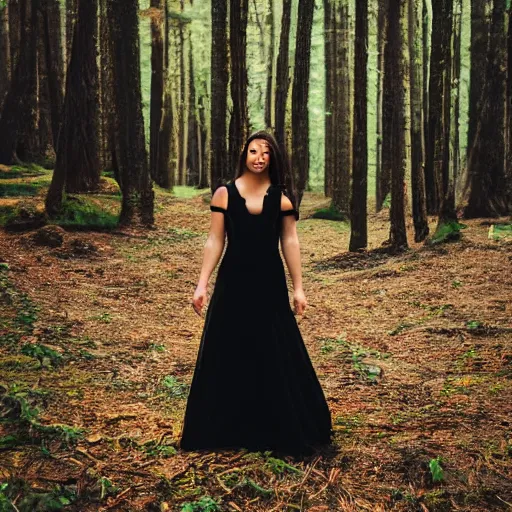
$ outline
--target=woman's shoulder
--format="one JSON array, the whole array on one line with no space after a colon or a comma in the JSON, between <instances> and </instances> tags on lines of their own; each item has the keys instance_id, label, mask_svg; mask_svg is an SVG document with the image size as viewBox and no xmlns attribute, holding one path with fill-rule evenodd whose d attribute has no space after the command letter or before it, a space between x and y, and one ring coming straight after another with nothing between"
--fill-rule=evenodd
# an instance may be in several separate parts
<instances>
[{"instance_id":1,"label":"woman's shoulder","mask_svg":"<svg viewBox=\"0 0 512 512\"><path fill-rule=\"evenodd\" d=\"M227 185L221 185L213 193L210 205L219 208L226 210L228 205L228 190Z\"/></svg>"}]
</instances>

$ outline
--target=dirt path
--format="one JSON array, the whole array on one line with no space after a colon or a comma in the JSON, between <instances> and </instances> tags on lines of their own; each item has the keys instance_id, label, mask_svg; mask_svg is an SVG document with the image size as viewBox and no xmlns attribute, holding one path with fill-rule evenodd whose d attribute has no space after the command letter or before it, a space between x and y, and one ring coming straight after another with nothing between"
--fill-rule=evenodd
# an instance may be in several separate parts
<instances>
[{"instance_id":1,"label":"dirt path","mask_svg":"<svg viewBox=\"0 0 512 512\"><path fill-rule=\"evenodd\" d=\"M0 480L9 483L4 493L16 489L18 510L36 510L49 500L57 500L69 510L275 511L438 510L508 510L512 505L512 408L510 401L512 382L512 245L487 239L488 226L480 220L468 223L462 242L429 249L418 245L405 254L393 256L377 251L361 255L344 253L350 235L345 224L306 218L308 211L323 201L319 196L307 195L299 224L306 291L310 306L299 325L327 397L336 429L335 447L304 460L241 452L186 454L173 450L179 433L203 324L189 304L198 274L209 221L209 208L203 198L179 199L160 193L156 230L115 233L66 233L64 247L54 249L36 246L23 236L0 233L0 258L3 289L0 374L4 421L0 425ZM370 218L371 249L377 249L387 237L386 212Z\"/></svg>"}]
</instances>

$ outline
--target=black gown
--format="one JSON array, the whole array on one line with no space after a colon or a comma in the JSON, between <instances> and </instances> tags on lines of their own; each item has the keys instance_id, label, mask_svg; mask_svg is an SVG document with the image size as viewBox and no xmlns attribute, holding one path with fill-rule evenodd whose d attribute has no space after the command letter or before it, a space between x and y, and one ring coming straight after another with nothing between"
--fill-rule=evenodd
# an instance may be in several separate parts
<instances>
[{"instance_id":1,"label":"black gown","mask_svg":"<svg viewBox=\"0 0 512 512\"><path fill-rule=\"evenodd\" d=\"M251 214L234 183L229 183L227 210L212 205L210 210L224 213L228 242L208 308L188 400L179 445L184 450L235 448L246 448L253 451L273 450L291 454L311 454L316 446L330 443L332 431L330 411L306 349L290 305L283 263L279 251L279 238L283 214L297 214L295 210L281 211L281 187L271 185L266 192L261 214Z\"/></svg>"}]
</instances>

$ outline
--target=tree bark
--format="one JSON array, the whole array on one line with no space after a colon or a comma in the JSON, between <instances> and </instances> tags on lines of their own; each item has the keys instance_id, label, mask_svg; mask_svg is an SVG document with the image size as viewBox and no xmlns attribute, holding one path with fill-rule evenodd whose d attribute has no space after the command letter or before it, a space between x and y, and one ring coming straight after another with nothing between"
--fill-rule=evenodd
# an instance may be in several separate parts
<instances>
[{"instance_id":1,"label":"tree bark","mask_svg":"<svg viewBox=\"0 0 512 512\"><path fill-rule=\"evenodd\" d=\"M335 142L334 119L335 111L334 98L337 85L335 79L336 60L335 45L336 41L335 28L335 6L333 0L324 0L324 19L325 77L325 124L324 189L324 193L326 197L332 197L333 189L333 179L335 164Z\"/></svg>"},{"instance_id":2,"label":"tree bark","mask_svg":"<svg viewBox=\"0 0 512 512\"><path fill-rule=\"evenodd\" d=\"M286 137L285 126L286 108L290 83L289 66L289 41L291 18L291 12L292 0L283 0L283 7L281 23L280 44L276 67L275 117L275 134L276 140L282 149L286 149Z\"/></svg>"},{"instance_id":3,"label":"tree bark","mask_svg":"<svg viewBox=\"0 0 512 512\"><path fill-rule=\"evenodd\" d=\"M409 46L410 56L411 110L411 159L412 163L411 170L413 220L415 231L415 241L420 242L426 239L429 233L426 205L425 174L424 176L425 156L424 122L423 113L423 97L424 91L423 80L422 51L421 47L423 39L422 11L421 6L423 2L416 0L409 0Z\"/></svg>"},{"instance_id":4,"label":"tree bark","mask_svg":"<svg viewBox=\"0 0 512 512\"><path fill-rule=\"evenodd\" d=\"M380 171L377 181L377 211L381 210L391 190L391 184L393 145L393 138L392 134L393 126L393 117L395 110L393 91L394 69L388 53L390 44L389 19L389 6L390 0L381 0L381 15L385 18L381 21L383 34L379 33L379 38L385 38L381 43L383 54L382 101L381 156Z\"/></svg>"},{"instance_id":5,"label":"tree bark","mask_svg":"<svg viewBox=\"0 0 512 512\"><path fill-rule=\"evenodd\" d=\"M389 88L385 88L385 84L384 80L385 74L385 49L387 38L387 0L379 0L378 5L378 65L377 88L377 132L376 177L376 211L381 211L386 196L389 192L389 176L384 176L383 151L383 143L385 138L389 136L384 133L384 107L385 103L384 90L389 91Z\"/></svg>"},{"instance_id":6,"label":"tree bark","mask_svg":"<svg viewBox=\"0 0 512 512\"><path fill-rule=\"evenodd\" d=\"M151 66L152 71L151 78L150 117L150 148L149 165L151 177L160 185L157 172L159 134L162 116L164 89L164 44L163 29L165 18L164 0L151 0L150 5L152 9L151 18L151 33L152 37Z\"/></svg>"},{"instance_id":7,"label":"tree bark","mask_svg":"<svg viewBox=\"0 0 512 512\"><path fill-rule=\"evenodd\" d=\"M100 0L99 35L100 61L100 71L99 75L100 87L100 112L99 116L100 134L100 168L113 171L116 179L118 175L118 170L116 166L115 147L115 128L113 91L112 58L111 38L110 37L107 19L107 0Z\"/></svg>"},{"instance_id":8,"label":"tree bark","mask_svg":"<svg viewBox=\"0 0 512 512\"><path fill-rule=\"evenodd\" d=\"M389 1L389 23L388 42L386 46L386 56L391 74L392 97L394 108L392 123L391 142L392 151L391 156L391 198L390 219L391 223L390 236L390 244L393 251L401 251L408 247L405 221L404 184L406 161L405 132L405 99L404 84L405 66L403 50L404 41L402 36L401 23L401 7L399 2Z\"/></svg>"},{"instance_id":9,"label":"tree bark","mask_svg":"<svg viewBox=\"0 0 512 512\"><path fill-rule=\"evenodd\" d=\"M154 198L148 166L145 143L141 93L138 15L138 0L107 0L109 29L112 39L113 58L114 96L116 111L116 139L119 150L118 157L121 190L123 195L121 212L119 221L121 225L133 224L138 214L143 224L148 226L154 224Z\"/></svg>"},{"instance_id":10,"label":"tree bark","mask_svg":"<svg viewBox=\"0 0 512 512\"><path fill-rule=\"evenodd\" d=\"M198 138L198 125L196 107L196 94L192 45L192 41L190 38L189 59L189 100L188 135L187 133L188 139L187 167L188 171L187 180L187 185L192 186L198 186L200 178L200 162Z\"/></svg>"},{"instance_id":11,"label":"tree bark","mask_svg":"<svg viewBox=\"0 0 512 512\"><path fill-rule=\"evenodd\" d=\"M69 65L69 63L71 56L72 51L73 33L74 29L77 19L77 3L81 0L65 0L66 10L66 70Z\"/></svg>"},{"instance_id":12,"label":"tree bark","mask_svg":"<svg viewBox=\"0 0 512 512\"><path fill-rule=\"evenodd\" d=\"M227 92L229 76L228 65L227 28L227 0L216 0L212 4L212 40L211 63L211 187L213 192L228 176L228 159L226 139L227 127Z\"/></svg>"},{"instance_id":13,"label":"tree bark","mask_svg":"<svg viewBox=\"0 0 512 512\"><path fill-rule=\"evenodd\" d=\"M204 96L201 95L198 100L198 104L199 122L198 126L200 147L199 151L201 164L200 167L200 171L199 188L207 188L209 183L208 162L207 141L208 139L206 117L206 102Z\"/></svg>"},{"instance_id":14,"label":"tree bark","mask_svg":"<svg viewBox=\"0 0 512 512\"><path fill-rule=\"evenodd\" d=\"M446 7L446 0L434 0L432 4L433 10L433 23L432 46L430 66L429 101L429 110L427 148L425 174L426 182L427 212L431 214L439 213L440 205L442 199L443 183L443 165L447 165L448 161L444 155L446 148L446 134L444 100L444 75L446 63L446 52L449 48L449 38L447 42L447 26L451 26L451 16ZM445 19L446 15L450 16L449 22Z\"/></svg>"},{"instance_id":15,"label":"tree bark","mask_svg":"<svg viewBox=\"0 0 512 512\"><path fill-rule=\"evenodd\" d=\"M44 44L46 68L48 73L48 89L51 114L51 123L54 149L57 150L57 144L63 105L63 76L64 72L63 63L63 54L61 36L61 27L60 8L58 0L43 0L42 19L43 24Z\"/></svg>"},{"instance_id":16,"label":"tree bark","mask_svg":"<svg viewBox=\"0 0 512 512\"><path fill-rule=\"evenodd\" d=\"M505 195L505 137L506 127L505 114L506 90L506 73L507 57L506 24L505 3L501 1L495 1L493 8L491 22L488 57L487 61L485 94L482 110L481 132L474 137L481 140L475 142L479 147L482 157L481 161L477 163L470 159L470 169L469 174L471 183L469 201L464 213L466 217L490 217L503 215L510 211L510 205Z\"/></svg>"},{"instance_id":17,"label":"tree bark","mask_svg":"<svg viewBox=\"0 0 512 512\"><path fill-rule=\"evenodd\" d=\"M482 120L482 109L486 92L486 74L483 70L487 68L487 52L489 40L489 33L490 21L486 13L486 6L489 0L471 0L471 60L470 79L469 102L468 137L467 146L468 170L467 183L465 184L466 194L468 193L470 184L470 176L473 168L475 169L482 165L482 156L480 152L480 131Z\"/></svg>"},{"instance_id":18,"label":"tree bark","mask_svg":"<svg viewBox=\"0 0 512 512\"><path fill-rule=\"evenodd\" d=\"M267 80L265 104L265 124L267 128L271 128L273 125L272 121L273 105L274 92L273 88L274 58L275 38L274 17L274 11L273 0L269 0L269 9L266 18L266 23L270 36L268 56L267 75Z\"/></svg>"},{"instance_id":19,"label":"tree bark","mask_svg":"<svg viewBox=\"0 0 512 512\"><path fill-rule=\"evenodd\" d=\"M457 223L457 216L455 208L455 182L458 166L458 124L455 116L458 111L458 81L460 61L460 14L458 10L459 0L442 0L443 4L439 6L442 23L442 56L444 69L442 70L443 100L441 109L442 115L442 122L440 135L442 150L442 163L441 167L442 177L441 199L437 230L438 232L444 224Z\"/></svg>"},{"instance_id":20,"label":"tree bark","mask_svg":"<svg viewBox=\"0 0 512 512\"><path fill-rule=\"evenodd\" d=\"M367 247L367 211L368 153L367 132L367 66L368 56L367 52L368 40L368 0L359 0L356 4L355 62L355 98L353 148L353 171L351 205L351 236L349 246L349 251L356 251Z\"/></svg>"},{"instance_id":21,"label":"tree bark","mask_svg":"<svg viewBox=\"0 0 512 512\"><path fill-rule=\"evenodd\" d=\"M335 45L336 57L335 78L337 85L334 95L334 124L333 129L336 135L334 141L335 150L334 159L335 165L333 171L333 190L332 194L333 204L336 210L348 217L350 212L350 183L353 160L352 137L353 139L352 108L353 102L351 80L350 39L351 41L349 10L349 1L343 0L338 6L336 13L336 36Z\"/></svg>"},{"instance_id":22,"label":"tree bark","mask_svg":"<svg viewBox=\"0 0 512 512\"><path fill-rule=\"evenodd\" d=\"M230 51L231 73L231 82L230 86L232 102L232 110L229 127L229 171L231 176L234 174L238 164L240 154L248 134L247 78L246 57L246 36L248 12L248 0L231 0L230 5Z\"/></svg>"},{"instance_id":23,"label":"tree bark","mask_svg":"<svg viewBox=\"0 0 512 512\"><path fill-rule=\"evenodd\" d=\"M292 169L296 178L297 207L300 204L309 179L309 127L308 110L311 37L314 8L314 0L299 0L294 73L292 96Z\"/></svg>"},{"instance_id":24,"label":"tree bark","mask_svg":"<svg viewBox=\"0 0 512 512\"><path fill-rule=\"evenodd\" d=\"M8 90L11 77L10 46L9 41L8 4L3 7L0 6L0 81L0 113L1 111L4 97Z\"/></svg>"},{"instance_id":25,"label":"tree bark","mask_svg":"<svg viewBox=\"0 0 512 512\"><path fill-rule=\"evenodd\" d=\"M77 19L73 35L73 41L67 75L64 114L66 118L66 146L58 145L57 165L64 165L66 177L66 191L70 193L90 192L98 188L100 175L99 154L99 108L98 67L96 57L97 31L97 16L98 0L80 0L78 6Z\"/></svg>"},{"instance_id":26,"label":"tree bark","mask_svg":"<svg viewBox=\"0 0 512 512\"><path fill-rule=\"evenodd\" d=\"M20 7L22 0L8 0L8 32L9 38L10 60L10 69L11 77L14 76L20 49L21 23L20 15L21 17Z\"/></svg>"},{"instance_id":27,"label":"tree bark","mask_svg":"<svg viewBox=\"0 0 512 512\"><path fill-rule=\"evenodd\" d=\"M179 159L178 170L178 185L185 185L187 177L187 165L188 143L187 133L188 131L188 112L189 108L188 101L188 87L186 63L185 28L183 22L179 22L178 33L179 31L179 43L178 47L180 71L180 85L179 89L180 93L179 103L180 107L178 113L178 136L179 150L178 155ZM180 9L182 14L184 7L184 0L180 0Z\"/></svg>"},{"instance_id":28,"label":"tree bark","mask_svg":"<svg viewBox=\"0 0 512 512\"><path fill-rule=\"evenodd\" d=\"M36 123L37 117L37 55L38 23L38 0L20 0L19 4L20 14L20 48L15 70L3 103L3 107L0 118L0 162L7 164L13 163L19 159L30 161L37 157L36 152L37 128Z\"/></svg>"}]
</instances>

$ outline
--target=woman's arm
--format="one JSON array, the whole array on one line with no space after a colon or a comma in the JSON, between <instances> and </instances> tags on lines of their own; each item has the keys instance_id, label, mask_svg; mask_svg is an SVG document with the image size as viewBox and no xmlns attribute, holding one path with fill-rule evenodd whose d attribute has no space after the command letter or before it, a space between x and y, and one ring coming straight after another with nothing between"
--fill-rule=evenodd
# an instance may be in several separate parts
<instances>
[{"instance_id":1,"label":"woman's arm","mask_svg":"<svg viewBox=\"0 0 512 512\"><path fill-rule=\"evenodd\" d=\"M302 284L302 274L300 252L300 247L296 227L296 220L294 215L287 215L282 217L281 242L282 251L292 280L294 291L294 302L295 312L300 315L303 314L307 304ZM281 202L281 210L284 211L294 209L290 199L283 195Z\"/></svg>"},{"instance_id":2,"label":"woman's arm","mask_svg":"<svg viewBox=\"0 0 512 512\"><path fill-rule=\"evenodd\" d=\"M204 247L204 252L202 265L197 287L192 300L194 309L197 314L201 315L201 311L207 300L207 292L208 282L213 271L217 265L223 252L225 241L225 235L224 214L217 211L212 211L210 228L207 240ZM219 207L227 210L228 194L226 187L219 187L215 192L212 198L211 205Z\"/></svg>"}]
</instances>

